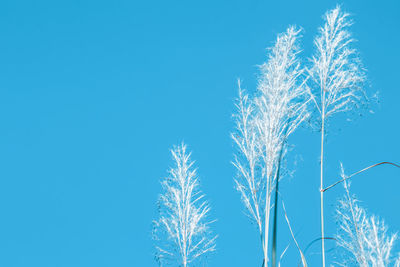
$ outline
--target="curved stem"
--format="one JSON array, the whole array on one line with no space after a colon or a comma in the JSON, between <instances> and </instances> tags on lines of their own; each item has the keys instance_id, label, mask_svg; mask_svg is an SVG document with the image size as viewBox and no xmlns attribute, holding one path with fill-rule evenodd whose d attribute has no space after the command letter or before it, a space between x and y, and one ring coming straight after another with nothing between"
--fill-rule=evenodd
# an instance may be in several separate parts
<instances>
[{"instance_id":1,"label":"curved stem","mask_svg":"<svg viewBox=\"0 0 400 267\"><path fill-rule=\"evenodd\" d=\"M380 162L367 167L348 176L342 179L327 187L323 189L321 189L321 192L324 192L333 187L343 182L348 179L352 178L352 177L365 171L374 167L376 167L384 164L388 164L394 166L398 168L400 168L400 165L390 162Z\"/></svg>"}]
</instances>

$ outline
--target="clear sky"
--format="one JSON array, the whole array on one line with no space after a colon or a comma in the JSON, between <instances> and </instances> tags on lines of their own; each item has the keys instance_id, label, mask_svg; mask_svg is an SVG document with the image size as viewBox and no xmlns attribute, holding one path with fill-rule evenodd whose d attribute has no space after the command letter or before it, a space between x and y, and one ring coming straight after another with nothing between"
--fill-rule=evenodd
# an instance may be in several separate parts
<instances>
[{"instance_id":1,"label":"clear sky","mask_svg":"<svg viewBox=\"0 0 400 267\"><path fill-rule=\"evenodd\" d=\"M325 12L336 5L336 1L268 1L264 0L196 1L4 1L0 5L0 266L15 267L29 266L52 267L156 266L151 235L151 222L156 216L156 202L161 190L160 181L172 163L169 148L185 140L199 169L201 187L212 207L211 217L219 220L212 226L218 235L217 252L209 258L209 266L261 266L262 254L256 228L249 222L233 182L235 172L231 163L234 147L229 135L233 128L233 101L237 94L236 79L240 77L248 91L254 90L257 68L266 58L266 47L271 46L277 34L293 24L303 27L302 52L304 60L312 54L312 40ZM349 173L379 161L400 162L399 121L400 4L396 1L360 1L344 1L343 8L352 14L355 23L352 29L362 59L368 71L368 92L379 91L380 101L374 108L375 114L366 114L349 122L340 116L329 124L327 144L327 184L336 181L341 160ZM304 127L291 136L290 143L294 145L288 167L296 172L282 183L281 191L296 237L303 248L319 235L319 210L318 173L319 133ZM393 231L400 231L400 170L384 165L354 179L352 188L370 212L381 215ZM334 206L343 191L340 186L326 193L326 235L335 235ZM291 241L282 215L279 219L279 253ZM293 243L282 261L283 266L296 266L299 258ZM314 244L306 253L310 266L319 266L319 244ZM328 263L334 259L332 250L328 255ZM328 250L335 245L327 242Z\"/></svg>"}]
</instances>

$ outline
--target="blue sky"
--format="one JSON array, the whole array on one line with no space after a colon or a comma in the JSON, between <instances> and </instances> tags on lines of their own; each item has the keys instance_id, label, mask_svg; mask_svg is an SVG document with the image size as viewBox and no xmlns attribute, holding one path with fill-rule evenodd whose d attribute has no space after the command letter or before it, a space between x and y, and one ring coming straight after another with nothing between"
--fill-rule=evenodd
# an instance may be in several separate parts
<instances>
[{"instance_id":1,"label":"blue sky","mask_svg":"<svg viewBox=\"0 0 400 267\"><path fill-rule=\"evenodd\" d=\"M1 1L0 7L0 266L16 267L25 266L97 266L155 266L151 236L151 222L156 216L156 200L161 191L160 181L172 163L169 148L183 140L187 143L199 170L202 189L213 208L211 216L219 220L214 225L214 231L219 235L216 253L210 257L208 266L260 266L263 258L256 228L249 223L233 183L235 172L231 163L234 147L229 135L233 128L233 101L237 94L236 79L240 77L248 91L254 90L257 68L266 58L266 47L271 46L277 34L294 24L303 27L302 52L304 60L312 54L312 40L325 12L336 5L336 1L190 1ZM399 74L400 48L400 4L392 1L345 1L342 7L352 14L355 23L352 28L361 57L368 71L368 92L379 91L380 101L374 105L375 114L367 114L348 122L340 116L330 122L327 141L327 183L336 181L341 160L349 173L379 161L400 162L399 122L400 106ZM293 146L289 167L296 172L282 183L281 192L298 241L303 248L319 235L318 131L302 128L291 137L290 142ZM381 215L393 231L400 231L399 195L400 171L384 165L355 178L352 188L370 212ZM340 186L326 193L326 232L329 237L335 235L334 205L343 192ZM291 242L286 226L281 215L279 227L279 251ZM298 253L292 244L283 261L283 266L294 266L299 260ZM306 255L312 267L319 263L319 244L311 247ZM327 261L334 261L332 251Z\"/></svg>"}]
</instances>

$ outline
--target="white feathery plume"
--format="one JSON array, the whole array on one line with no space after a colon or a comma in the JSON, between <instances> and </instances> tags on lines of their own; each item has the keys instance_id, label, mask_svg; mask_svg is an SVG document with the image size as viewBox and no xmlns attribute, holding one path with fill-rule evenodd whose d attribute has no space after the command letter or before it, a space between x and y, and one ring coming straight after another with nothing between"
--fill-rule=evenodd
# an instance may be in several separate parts
<instances>
[{"instance_id":1,"label":"white feathery plume","mask_svg":"<svg viewBox=\"0 0 400 267\"><path fill-rule=\"evenodd\" d=\"M309 71L311 79L314 83L312 94L313 100L322 118L325 119L336 113L351 110L352 106L357 104L364 96L362 85L365 79L365 74L356 50L351 47L354 41L348 29L353 23L349 18L349 14L342 11L339 5L336 8L327 12L324 17L325 21L324 26L319 28L319 33L314 42L316 52L312 59L312 67Z\"/></svg>"},{"instance_id":2,"label":"white feathery plume","mask_svg":"<svg viewBox=\"0 0 400 267\"><path fill-rule=\"evenodd\" d=\"M337 217L339 225L339 229L337 237L337 245L345 249L351 257L347 257L341 265L344 266L354 265L362 267L378 267L397 266L400 262L399 258L392 266L392 260L391 253L395 242L397 238L397 234L389 235L383 220L379 219L375 216L368 216L364 208L360 207L359 202L354 196L350 194L350 188L349 183L345 180L344 182L345 194L344 198L339 201L339 205L337 209ZM341 171L342 179L346 177L341 166L342 172Z\"/></svg>"},{"instance_id":3,"label":"white feathery plume","mask_svg":"<svg viewBox=\"0 0 400 267\"><path fill-rule=\"evenodd\" d=\"M216 244L215 245L216 236L212 234L208 224L213 222L208 220L209 206L204 200L204 196L198 189L199 185L196 171L193 167L193 163L190 159L190 153L186 153L186 145L182 144L171 151L175 163L174 167L170 169L168 177L162 181L162 186L165 191L160 197L159 206L160 218L154 222L154 238L157 242L156 249L157 249L156 258L160 265L166 262L186 267L206 254L215 250Z\"/></svg>"},{"instance_id":4,"label":"white feathery plume","mask_svg":"<svg viewBox=\"0 0 400 267\"><path fill-rule=\"evenodd\" d=\"M324 160L324 148L325 126L327 118L336 113L351 110L353 106L359 103L364 94L362 88L362 84L365 78L364 72L361 66L356 50L351 47L353 40L348 29L352 23L349 19L349 15L341 10L339 5L336 8L327 12L324 17L325 22L324 26L319 28L319 33L314 42L316 50L315 55L311 58L312 66L309 71L310 79L313 83L311 87L310 94L319 113L321 122L321 155L320 178L320 189L324 188L323 180ZM322 189L320 193L321 224L322 266L325 267L324 228L324 216L323 193Z\"/></svg>"},{"instance_id":5,"label":"white feathery plume","mask_svg":"<svg viewBox=\"0 0 400 267\"><path fill-rule=\"evenodd\" d=\"M268 262L268 247L269 221L271 205L271 195L275 187L278 164L285 152L285 143L287 139L302 122L310 116L307 107L309 96L304 86L303 70L297 57L299 50L297 42L300 34L300 30L290 26L286 32L279 35L274 46L270 50L268 61L260 66L261 73L258 83L257 92L254 97L249 97L240 87L239 80L239 97L236 104L237 112L234 116L236 120L236 132L232 136L238 150L233 163L239 172L235 180L237 188L248 211L251 218L256 221L263 247L265 267Z\"/></svg>"}]
</instances>

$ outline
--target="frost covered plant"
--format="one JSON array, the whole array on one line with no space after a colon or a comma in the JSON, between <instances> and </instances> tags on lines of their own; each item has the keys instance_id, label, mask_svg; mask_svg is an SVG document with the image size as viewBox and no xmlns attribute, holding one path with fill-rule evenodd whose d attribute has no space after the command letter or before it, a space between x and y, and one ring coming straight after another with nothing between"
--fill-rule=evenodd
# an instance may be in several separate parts
<instances>
[{"instance_id":1,"label":"frost covered plant","mask_svg":"<svg viewBox=\"0 0 400 267\"><path fill-rule=\"evenodd\" d=\"M338 5L336 8L327 12L324 17L325 23L323 27L319 28L319 33L314 42L316 51L311 60L312 66L309 71L310 79L312 83L310 92L313 100L318 111L321 124L321 145L320 184L320 188L324 189L324 142L326 123L327 119L336 113L348 111L355 105L361 101L364 95L362 88L362 84L364 80L364 73L359 60L356 50L351 47L354 40L348 30L352 23L349 19L349 14L343 12ZM324 228L324 214L323 193L322 189L320 195L321 217L322 265L325 267Z\"/></svg>"},{"instance_id":2,"label":"frost covered plant","mask_svg":"<svg viewBox=\"0 0 400 267\"><path fill-rule=\"evenodd\" d=\"M254 97L250 97L239 87L239 97L236 104L237 112L234 116L236 120L236 130L232 136L238 150L233 163L239 173L235 179L236 185L250 217L255 220L259 232L264 254L264 266L268 265L268 242L271 201L271 195L276 185L279 163L284 155L286 140L294 131L309 115L307 108L308 94L304 87L303 70L297 57L299 50L297 42L301 31L291 26L286 32L279 35L274 46L270 50L268 61L260 66L260 76L258 81L257 92Z\"/></svg>"},{"instance_id":3,"label":"frost covered plant","mask_svg":"<svg viewBox=\"0 0 400 267\"><path fill-rule=\"evenodd\" d=\"M159 205L160 218L154 222L154 236L157 251L156 258L160 265L168 263L178 266L191 266L191 264L210 252L215 251L215 245L216 236L212 234L209 226L210 222L207 217L210 210L209 206L204 200L204 196L198 189L199 185L196 171L193 167L193 163L190 159L190 153L187 153L186 146L182 144L171 151L175 163L174 167L170 169L168 177L162 181L162 186L165 192L160 196Z\"/></svg>"},{"instance_id":4,"label":"frost covered plant","mask_svg":"<svg viewBox=\"0 0 400 267\"><path fill-rule=\"evenodd\" d=\"M400 257L396 262L392 264L393 260L391 254L394 243L397 238L397 234L389 235L383 220L381 220L374 216L368 216L365 210L359 205L359 201L354 196L350 194L350 190L348 182L344 181L345 194L344 198L339 201L339 205L337 211L337 217L339 225L339 232L337 236L337 245L343 248L348 252L343 263L340 265L345 266L376 267L398 266L400 262ZM342 178L345 178L345 175L342 167Z\"/></svg>"}]
</instances>

